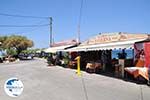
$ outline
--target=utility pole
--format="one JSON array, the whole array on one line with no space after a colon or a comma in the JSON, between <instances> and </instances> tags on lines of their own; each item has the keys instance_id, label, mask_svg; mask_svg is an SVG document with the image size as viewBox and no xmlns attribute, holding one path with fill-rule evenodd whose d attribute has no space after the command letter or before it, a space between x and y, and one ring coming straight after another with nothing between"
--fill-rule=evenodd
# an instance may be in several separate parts
<instances>
[{"instance_id":1,"label":"utility pole","mask_svg":"<svg viewBox=\"0 0 150 100\"><path fill-rule=\"evenodd\" d=\"M77 43L80 43L80 25L79 23L78 28L77 39Z\"/></svg>"},{"instance_id":2,"label":"utility pole","mask_svg":"<svg viewBox=\"0 0 150 100\"><path fill-rule=\"evenodd\" d=\"M78 28L77 37L77 42L80 43L80 27L82 14L83 4L83 0L81 0L81 4L79 16Z\"/></svg>"},{"instance_id":3,"label":"utility pole","mask_svg":"<svg viewBox=\"0 0 150 100\"><path fill-rule=\"evenodd\" d=\"M50 47L51 47L53 43L53 39L52 28L52 20L53 22L52 17L48 18L50 19Z\"/></svg>"}]
</instances>

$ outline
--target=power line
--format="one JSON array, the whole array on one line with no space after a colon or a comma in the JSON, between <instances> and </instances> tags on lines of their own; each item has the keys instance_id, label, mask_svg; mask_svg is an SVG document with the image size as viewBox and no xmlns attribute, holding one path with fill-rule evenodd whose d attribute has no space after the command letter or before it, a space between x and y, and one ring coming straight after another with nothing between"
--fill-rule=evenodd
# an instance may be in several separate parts
<instances>
[{"instance_id":1,"label":"power line","mask_svg":"<svg viewBox=\"0 0 150 100\"><path fill-rule=\"evenodd\" d=\"M15 15L11 14L0 13L1 16L5 16L14 17L18 17L27 18L31 18L44 19L49 19L49 17L45 17L37 16L29 16L21 15L13 14Z\"/></svg>"},{"instance_id":2,"label":"power line","mask_svg":"<svg viewBox=\"0 0 150 100\"><path fill-rule=\"evenodd\" d=\"M34 27L36 28L26 31L14 32L12 33L29 33L35 31L42 28L36 27ZM40 27L44 27L46 26L42 26Z\"/></svg>"},{"instance_id":3,"label":"power line","mask_svg":"<svg viewBox=\"0 0 150 100\"><path fill-rule=\"evenodd\" d=\"M0 25L0 27L37 27L48 26L50 24L44 24L40 25Z\"/></svg>"},{"instance_id":4,"label":"power line","mask_svg":"<svg viewBox=\"0 0 150 100\"><path fill-rule=\"evenodd\" d=\"M31 27L33 28L27 31L23 31L17 32L14 33L27 33L32 32L39 29L39 27ZM36 24L42 24L44 22L42 21L39 22L39 23ZM39 26L42 27L46 27L44 26ZM49 25L48 24L48 26L49 26Z\"/></svg>"},{"instance_id":5,"label":"power line","mask_svg":"<svg viewBox=\"0 0 150 100\"><path fill-rule=\"evenodd\" d=\"M42 26L32 27L27 27L25 28L30 28L30 30L22 31L14 32L8 33L4 33L6 34L19 33L28 33L32 32L36 30L41 29L41 28L42 27L46 27L50 25L45 25L47 26ZM43 21L43 20L35 24L38 25L44 24ZM39 27L40 27L40 28L39 28Z\"/></svg>"},{"instance_id":6,"label":"power line","mask_svg":"<svg viewBox=\"0 0 150 100\"><path fill-rule=\"evenodd\" d=\"M36 31L44 27L47 27L45 26L40 26L40 28L38 27L33 27L35 28L31 27L34 28L29 30L24 31L20 31L16 32L4 33L3 31L3 34L6 34L4 35L9 34L15 34L13 33L18 34L31 33L31 32ZM0 33L2 34L1 31Z\"/></svg>"}]
</instances>

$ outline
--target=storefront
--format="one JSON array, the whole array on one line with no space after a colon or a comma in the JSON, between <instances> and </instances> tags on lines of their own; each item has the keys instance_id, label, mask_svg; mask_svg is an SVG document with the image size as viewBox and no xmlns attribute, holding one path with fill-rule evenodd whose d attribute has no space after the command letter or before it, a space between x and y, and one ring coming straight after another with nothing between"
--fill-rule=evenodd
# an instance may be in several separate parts
<instances>
[{"instance_id":1,"label":"storefront","mask_svg":"<svg viewBox=\"0 0 150 100\"><path fill-rule=\"evenodd\" d=\"M102 71L110 73L117 73L121 74L120 76L124 77L124 67L134 66L133 65L133 55L134 43L136 42L145 40L148 37L147 34L132 34L119 32L117 33L102 33L82 43L77 47L66 50L68 52L77 52L81 57L81 69L86 69L84 70L90 69L94 72L102 70ZM114 57L114 51L119 51L115 56L117 57ZM130 54L126 51L130 50ZM124 60L119 60L119 59L123 59ZM129 54L130 56L130 57L128 56ZM120 66L122 67L119 67Z\"/></svg>"},{"instance_id":2,"label":"storefront","mask_svg":"<svg viewBox=\"0 0 150 100\"><path fill-rule=\"evenodd\" d=\"M69 48L77 47L78 44L77 44L76 40L67 40L65 41L64 41L53 43L53 45L50 45L52 46L48 48L43 51L48 54L48 55L47 59L49 64L53 63L51 64L54 65L64 65L64 62L66 66L68 61L69 61L69 57L68 53L64 52L66 49L71 49Z\"/></svg>"},{"instance_id":3,"label":"storefront","mask_svg":"<svg viewBox=\"0 0 150 100\"><path fill-rule=\"evenodd\" d=\"M137 42L134 44L134 66L131 66L124 69L130 74L134 76L135 79L136 77L136 79L140 77L144 78L145 80L149 81L149 78L148 71L150 68L150 35L146 40Z\"/></svg>"},{"instance_id":4,"label":"storefront","mask_svg":"<svg viewBox=\"0 0 150 100\"><path fill-rule=\"evenodd\" d=\"M77 45L77 41L73 39L72 40L68 40L52 43L54 44L50 45L52 46L44 50L44 52L49 53L55 53L61 51L62 51L69 48L76 47Z\"/></svg>"}]
</instances>

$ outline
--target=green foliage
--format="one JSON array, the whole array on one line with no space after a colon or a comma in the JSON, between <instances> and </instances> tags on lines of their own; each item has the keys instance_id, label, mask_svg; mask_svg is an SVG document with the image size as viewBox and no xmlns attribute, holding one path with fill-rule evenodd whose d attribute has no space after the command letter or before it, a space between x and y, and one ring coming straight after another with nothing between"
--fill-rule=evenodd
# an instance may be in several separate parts
<instances>
[{"instance_id":1,"label":"green foliage","mask_svg":"<svg viewBox=\"0 0 150 100\"><path fill-rule=\"evenodd\" d=\"M24 36L13 35L11 36L6 36L0 37L0 42L2 42L2 46L1 47L6 49L10 49L10 51L12 47L13 48L16 50L17 54L18 54L24 50L26 50L28 48L33 46L33 41L32 41L28 39Z\"/></svg>"},{"instance_id":2,"label":"green foliage","mask_svg":"<svg viewBox=\"0 0 150 100\"><path fill-rule=\"evenodd\" d=\"M26 49L28 50L23 50L22 53L30 54L31 53L37 53L35 52L39 49Z\"/></svg>"},{"instance_id":3,"label":"green foliage","mask_svg":"<svg viewBox=\"0 0 150 100\"><path fill-rule=\"evenodd\" d=\"M69 59L69 54L65 52L64 53L63 55L65 56L63 57Z\"/></svg>"},{"instance_id":4,"label":"green foliage","mask_svg":"<svg viewBox=\"0 0 150 100\"><path fill-rule=\"evenodd\" d=\"M67 58L62 59L64 60L64 63L65 65L69 64L69 59Z\"/></svg>"},{"instance_id":5,"label":"green foliage","mask_svg":"<svg viewBox=\"0 0 150 100\"><path fill-rule=\"evenodd\" d=\"M4 43L3 42L9 37L5 36L0 36L0 42Z\"/></svg>"},{"instance_id":6,"label":"green foliage","mask_svg":"<svg viewBox=\"0 0 150 100\"><path fill-rule=\"evenodd\" d=\"M11 56L17 55L17 51L15 49L11 48L9 49L7 49L7 54L9 55L13 55Z\"/></svg>"},{"instance_id":7,"label":"green foliage","mask_svg":"<svg viewBox=\"0 0 150 100\"><path fill-rule=\"evenodd\" d=\"M65 65L69 64L69 57L68 53L64 53L64 59L63 57L64 63Z\"/></svg>"},{"instance_id":8,"label":"green foliage","mask_svg":"<svg viewBox=\"0 0 150 100\"><path fill-rule=\"evenodd\" d=\"M0 49L5 49L5 47L4 43L8 37L6 36L0 36Z\"/></svg>"}]
</instances>

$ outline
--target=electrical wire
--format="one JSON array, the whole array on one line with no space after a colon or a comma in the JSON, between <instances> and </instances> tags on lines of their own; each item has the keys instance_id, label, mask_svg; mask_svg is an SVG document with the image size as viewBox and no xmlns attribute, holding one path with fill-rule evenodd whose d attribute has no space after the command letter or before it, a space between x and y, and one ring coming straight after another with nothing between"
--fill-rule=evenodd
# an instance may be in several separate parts
<instances>
[{"instance_id":1,"label":"electrical wire","mask_svg":"<svg viewBox=\"0 0 150 100\"><path fill-rule=\"evenodd\" d=\"M40 29L41 31L41 27L39 28L40 27L36 27L30 30L24 31L14 32L12 33L21 34L29 34L27 33L31 34L29 33L36 31ZM45 27L47 26L42 26L42 28ZM10 34L10 33L9 32L9 34Z\"/></svg>"},{"instance_id":2,"label":"electrical wire","mask_svg":"<svg viewBox=\"0 0 150 100\"><path fill-rule=\"evenodd\" d=\"M46 26L40 26L40 28L39 27L35 27L33 28L32 26L32 29L24 31L13 32L9 33L4 33L5 35L8 34L15 34L13 33L17 34L21 34L30 33L32 32L40 29L44 27L48 27Z\"/></svg>"},{"instance_id":3,"label":"electrical wire","mask_svg":"<svg viewBox=\"0 0 150 100\"><path fill-rule=\"evenodd\" d=\"M13 33L17 34L20 33L18 34L22 33L21 34L25 33L29 33L40 29L44 27L47 27L47 25L43 26L41 26L33 27L25 27L26 30L26 28L29 30L23 31L21 31L21 30L17 32L5 33L6 34L15 34ZM43 25L44 23L43 24L43 19L37 23L35 24L38 25ZM31 28L29 29L27 28ZM44 18L44 20L45 20L45 19ZM49 25L48 24L48 26L49 26ZM40 27L40 28L39 29L39 27Z\"/></svg>"},{"instance_id":4,"label":"electrical wire","mask_svg":"<svg viewBox=\"0 0 150 100\"><path fill-rule=\"evenodd\" d=\"M34 27L31 29L26 31L14 32L17 33L29 33L39 29L39 27ZM43 21L38 22L40 23L36 23L39 24L43 24ZM42 27L46 27L44 26L40 26L40 28Z\"/></svg>"},{"instance_id":5,"label":"electrical wire","mask_svg":"<svg viewBox=\"0 0 150 100\"><path fill-rule=\"evenodd\" d=\"M20 15L16 15L10 14L0 13L0 16L5 16L14 17L27 18L31 18L44 19L49 19L49 17L44 17L34 16L30 16Z\"/></svg>"},{"instance_id":6,"label":"electrical wire","mask_svg":"<svg viewBox=\"0 0 150 100\"><path fill-rule=\"evenodd\" d=\"M0 25L0 27L37 27L44 26L48 26L50 24L43 24L41 25Z\"/></svg>"}]
</instances>

